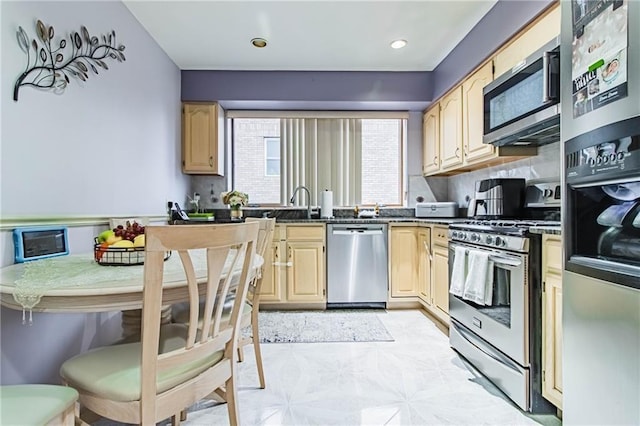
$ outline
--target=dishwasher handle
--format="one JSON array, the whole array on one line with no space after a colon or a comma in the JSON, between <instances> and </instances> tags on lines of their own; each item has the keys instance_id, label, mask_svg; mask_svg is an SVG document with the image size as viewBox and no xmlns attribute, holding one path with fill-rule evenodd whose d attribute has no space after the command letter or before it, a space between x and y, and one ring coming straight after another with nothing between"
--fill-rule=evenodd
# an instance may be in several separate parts
<instances>
[{"instance_id":1,"label":"dishwasher handle","mask_svg":"<svg viewBox=\"0 0 640 426\"><path fill-rule=\"evenodd\" d=\"M352 228L347 228L345 229L336 229L332 230L332 235L382 235L383 231L380 229L374 229Z\"/></svg>"}]
</instances>

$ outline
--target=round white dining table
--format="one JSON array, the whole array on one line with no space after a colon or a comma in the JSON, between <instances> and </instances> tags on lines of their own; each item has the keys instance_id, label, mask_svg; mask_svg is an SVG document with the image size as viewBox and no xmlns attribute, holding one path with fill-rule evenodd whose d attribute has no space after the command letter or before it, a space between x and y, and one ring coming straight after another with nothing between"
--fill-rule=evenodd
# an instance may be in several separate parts
<instances>
[{"instance_id":1,"label":"round white dining table","mask_svg":"<svg viewBox=\"0 0 640 426\"><path fill-rule=\"evenodd\" d=\"M93 312L124 311L141 309L143 300L143 279L144 265L120 266L104 266L95 262L92 254L72 255L11 265L0 269L0 304L11 309L39 312ZM163 282L163 305L170 305L188 300L188 296L186 279L178 254L174 254L165 261L165 270ZM205 295L206 269L194 262L197 279L201 289L201 295ZM258 273L264 261L260 255L255 254L252 271L252 275ZM30 297L40 298L31 308L24 300L25 292ZM223 271L222 280L228 275L230 265L226 265ZM37 265L33 262L45 262Z\"/></svg>"}]
</instances>

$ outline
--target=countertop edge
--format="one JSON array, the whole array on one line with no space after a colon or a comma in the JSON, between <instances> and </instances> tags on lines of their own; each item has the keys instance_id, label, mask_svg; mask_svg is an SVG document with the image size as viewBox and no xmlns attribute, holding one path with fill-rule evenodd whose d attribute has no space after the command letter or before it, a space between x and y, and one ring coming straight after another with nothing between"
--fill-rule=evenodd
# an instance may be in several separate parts
<instances>
[{"instance_id":1,"label":"countertop edge","mask_svg":"<svg viewBox=\"0 0 640 426\"><path fill-rule=\"evenodd\" d=\"M529 228L529 232L537 234L547 234L562 235L562 231L561 227L557 226L534 226Z\"/></svg>"}]
</instances>

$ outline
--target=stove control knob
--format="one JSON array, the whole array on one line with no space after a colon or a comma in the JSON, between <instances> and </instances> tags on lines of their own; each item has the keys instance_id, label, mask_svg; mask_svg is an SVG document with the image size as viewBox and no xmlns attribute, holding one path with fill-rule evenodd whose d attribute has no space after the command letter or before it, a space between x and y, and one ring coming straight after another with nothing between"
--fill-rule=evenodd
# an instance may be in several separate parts
<instances>
[{"instance_id":1,"label":"stove control knob","mask_svg":"<svg viewBox=\"0 0 640 426\"><path fill-rule=\"evenodd\" d=\"M495 245L498 247L502 247L506 246L506 239L499 236L497 238L496 236Z\"/></svg>"},{"instance_id":2,"label":"stove control knob","mask_svg":"<svg viewBox=\"0 0 640 426\"><path fill-rule=\"evenodd\" d=\"M464 240L466 239L466 232L461 232L463 231L459 232L458 237L459 239Z\"/></svg>"},{"instance_id":3,"label":"stove control knob","mask_svg":"<svg viewBox=\"0 0 640 426\"><path fill-rule=\"evenodd\" d=\"M452 231L451 233L451 237L454 238L458 238L460 235L461 234L457 231Z\"/></svg>"},{"instance_id":4,"label":"stove control knob","mask_svg":"<svg viewBox=\"0 0 640 426\"><path fill-rule=\"evenodd\" d=\"M493 244L494 239L493 236L489 235L487 235L485 240L486 244L490 244L489 245Z\"/></svg>"},{"instance_id":5,"label":"stove control knob","mask_svg":"<svg viewBox=\"0 0 640 426\"><path fill-rule=\"evenodd\" d=\"M480 238L479 234L475 233L472 233L470 237L471 241L473 242L477 242L481 239Z\"/></svg>"}]
</instances>

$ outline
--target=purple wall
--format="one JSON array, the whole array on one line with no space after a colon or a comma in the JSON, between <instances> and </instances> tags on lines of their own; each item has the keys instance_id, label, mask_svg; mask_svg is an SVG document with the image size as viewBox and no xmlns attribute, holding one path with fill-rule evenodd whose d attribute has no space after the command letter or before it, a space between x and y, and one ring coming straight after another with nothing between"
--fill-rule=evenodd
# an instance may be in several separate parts
<instances>
[{"instance_id":1,"label":"purple wall","mask_svg":"<svg viewBox=\"0 0 640 426\"><path fill-rule=\"evenodd\" d=\"M422 111L435 99L452 87L521 28L553 2L552 0L500 0L433 72L324 72L302 71L218 71L182 70L182 101L219 101L224 107L232 109L282 109L399 110Z\"/></svg>"},{"instance_id":2,"label":"purple wall","mask_svg":"<svg viewBox=\"0 0 640 426\"><path fill-rule=\"evenodd\" d=\"M407 104L421 109L428 105L433 87L432 74L424 72L324 72L302 71L218 71L182 70L182 101L219 101L228 108L284 108L317 107L321 109L344 109L345 105L351 105L351 110L356 105L365 109L386 109L390 106L396 105L395 109L406 109Z\"/></svg>"}]
</instances>

